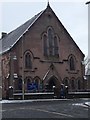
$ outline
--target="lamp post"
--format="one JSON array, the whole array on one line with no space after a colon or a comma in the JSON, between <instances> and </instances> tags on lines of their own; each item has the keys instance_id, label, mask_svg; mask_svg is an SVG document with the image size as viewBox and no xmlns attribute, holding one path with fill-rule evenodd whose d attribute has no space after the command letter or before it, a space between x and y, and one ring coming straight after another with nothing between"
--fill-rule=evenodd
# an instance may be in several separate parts
<instances>
[{"instance_id":1,"label":"lamp post","mask_svg":"<svg viewBox=\"0 0 90 120\"><path fill-rule=\"evenodd\" d=\"M13 53L14 52L10 51L10 78L8 91L9 93L9 99L13 99L13 81L14 77L13 76L14 72L13 59Z\"/></svg>"},{"instance_id":2,"label":"lamp post","mask_svg":"<svg viewBox=\"0 0 90 120\"><path fill-rule=\"evenodd\" d=\"M25 94L24 91L25 91L24 84L25 84L24 79L24 55L23 57L24 49L24 43L23 42L24 38L24 34L22 37L22 97L23 101L25 97L24 94Z\"/></svg>"},{"instance_id":3,"label":"lamp post","mask_svg":"<svg viewBox=\"0 0 90 120\"><path fill-rule=\"evenodd\" d=\"M88 61L87 72L88 70L87 77L87 81L88 89L90 89L90 66L89 68L90 64L90 60L89 62L90 56L90 46L89 48L90 44L90 1L89 1L85 3L87 4L85 5L88 5Z\"/></svg>"}]
</instances>

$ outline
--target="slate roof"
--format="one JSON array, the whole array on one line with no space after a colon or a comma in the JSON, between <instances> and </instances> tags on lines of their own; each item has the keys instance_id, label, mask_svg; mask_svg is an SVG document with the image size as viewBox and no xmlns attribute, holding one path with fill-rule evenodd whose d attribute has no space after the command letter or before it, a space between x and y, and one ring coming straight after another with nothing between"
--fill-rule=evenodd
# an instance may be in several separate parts
<instances>
[{"instance_id":1,"label":"slate roof","mask_svg":"<svg viewBox=\"0 0 90 120\"><path fill-rule=\"evenodd\" d=\"M44 11L42 11L36 15L22 25L8 34L2 39L0 39L0 54L4 53L11 49L18 41L23 35L34 23L40 16ZM1 46L2 44L2 48Z\"/></svg>"}]
</instances>

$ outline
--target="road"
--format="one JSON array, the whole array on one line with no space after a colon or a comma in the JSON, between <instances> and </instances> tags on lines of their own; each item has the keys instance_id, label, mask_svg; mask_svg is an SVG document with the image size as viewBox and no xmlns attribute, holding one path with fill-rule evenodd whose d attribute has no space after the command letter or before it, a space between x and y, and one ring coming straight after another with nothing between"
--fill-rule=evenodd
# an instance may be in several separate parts
<instances>
[{"instance_id":1,"label":"road","mask_svg":"<svg viewBox=\"0 0 90 120\"><path fill-rule=\"evenodd\" d=\"M69 99L67 100L59 100L49 101L45 101L39 102L41 101L36 102L36 101L33 102L29 101L31 102L18 103L14 103L2 104L2 114L3 118L86 118L90 117L89 114L89 107L83 104L86 102L90 101L90 99Z\"/></svg>"}]
</instances>

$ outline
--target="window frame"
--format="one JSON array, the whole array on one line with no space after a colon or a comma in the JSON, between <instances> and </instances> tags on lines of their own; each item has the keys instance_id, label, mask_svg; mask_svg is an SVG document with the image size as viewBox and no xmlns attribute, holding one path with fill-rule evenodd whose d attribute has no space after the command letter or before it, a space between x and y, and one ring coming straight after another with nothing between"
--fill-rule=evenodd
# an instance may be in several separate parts
<instances>
[{"instance_id":1,"label":"window frame","mask_svg":"<svg viewBox=\"0 0 90 120\"><path fill-rule=\"evenodd\" d=\"M32 69L32 57L30 51L26 51L24 57L24 65L25 69ZM27 58L26 59L26 57L27 57Z\"/></svg>"},{"instance_id":2,"label":"window frame","mask_svg":"<svg viewBox=\"0 0 90 120\"><path fill-rule=\"evenodd\" d=\"M59 38L55 32L54 32L53 28L49 26L46 31L46 33L45 31L42 35L43 45L43 52L44 56L51 57L59 57L59 45L58 44ZM46 35L47 37L46 44L45 41L44 36ZM55 43L55 38L54 40L55 36L57 41ZM51 32L49 37L49 30ZM45 50L46 47L47 50ZM50 38L50 39L49 40L49 38Z\"/></svg>"},{"instance_id":3,"label":"window frame","mask_svg":"<svg viewBox=\"0 0 90 120\"><path fill-rule=\"evenodd\" d=\"M70 56L69 54L68 60L69 66L69 70L73 72L77 71L76 70L76 58L72 53Z\"/></svg>"}]
</instances>

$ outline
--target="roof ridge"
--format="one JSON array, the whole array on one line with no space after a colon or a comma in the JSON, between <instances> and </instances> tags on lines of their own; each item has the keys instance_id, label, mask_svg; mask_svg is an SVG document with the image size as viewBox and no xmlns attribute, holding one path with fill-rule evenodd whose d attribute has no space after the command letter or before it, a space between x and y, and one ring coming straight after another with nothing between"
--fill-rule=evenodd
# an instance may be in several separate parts
<instances>
[{"instance_id":1,"label":"roof ridge","mask_svg":"<svg viewBox=\"0 0 90 120\"><path fill-rule=\"evenodd\" d=\"M32 23L27 29L26 28L26 32L28 28L29 29L29 27L31 27L34 22L39 18L37 17L41 17L40 16L44 11L45 10L41 11L41 12L37 14L29 20L27 22L31 20L32 18L36 17L36 18ZM25 24L24 22L23 26Z\"/></svg>"}]
</instances>

